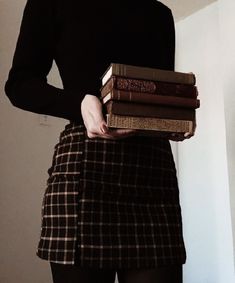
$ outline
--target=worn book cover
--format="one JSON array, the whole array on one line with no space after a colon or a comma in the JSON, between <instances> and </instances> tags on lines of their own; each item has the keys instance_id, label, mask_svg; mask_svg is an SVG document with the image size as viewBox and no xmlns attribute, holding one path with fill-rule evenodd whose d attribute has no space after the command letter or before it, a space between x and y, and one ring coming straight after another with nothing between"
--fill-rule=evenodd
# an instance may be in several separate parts
<instances>
[{"instance_id":1,"label":"worn book cover","mask_svg":"<svg viewBox=\"0 0 235 283\"><path fill-rule=\"evenodd\" d=\"M115 89L128 91L146 93L158 95L170 95L188 98L197 98L198 94L197 87L193 85L189 85L173 83L162 82L149 80L137 79L130 78L126 77L122 77L113 75L100 90L101 92L101 96L103 97L109 93L113 88Z\"/></svg>"},{"instance_id":2,"label":"worn book cover","mask_svg":"<svg viewBox=\"0 0 235 283\"><path fill-rule=\"evenodd\" d=\"M158 81L169 82L183 84L191 85L195 85L196 81L196 76L192 73L186 73L167 70L163 70L159 69L146 67L130 65L115 63L111 63L110 65L104 73L101 78L102 82L102 85L106 85L105 84L110 78L110 77L114 75L126 77L138 79L144 79Z\"/></svg>"},{"instance_id":3,"label":"worn book cover","mask_svg":"<svg viewBox=\"0 0 235 283\"><path fill-rule=\"evenodd\" d=\"M164 119L150 117L128 116L118 115L112 114L108 114L106 115L107 119L107 125L108 127L119 128L134 129L141 130L153 130L166 132L185 133L193 133L193 127L195 122L193 121L182 120Z\"/></svg>"}]
</instances>

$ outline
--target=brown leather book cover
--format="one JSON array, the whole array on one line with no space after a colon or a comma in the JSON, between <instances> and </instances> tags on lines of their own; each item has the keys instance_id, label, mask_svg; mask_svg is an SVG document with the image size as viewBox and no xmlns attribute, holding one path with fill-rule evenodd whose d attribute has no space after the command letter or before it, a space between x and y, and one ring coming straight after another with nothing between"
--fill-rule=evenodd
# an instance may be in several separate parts
<instances>
[{"instance_id":1,"label":"brown leather book cover","mask_svg":"<svg viewBox=\"0 0 235 283\"><path fill-rule=\"evenodd\" d=\"M195 109L200 107L200 100L198 99L179 97L174 96L170 95L166 96L162 95L155 95L147 93L136 92L126 91L122 90L112 89L107 95L102 98L102 103L106 103L111 100L114 100L125 101L143 103L150 104L154 104L179 107Z\"/></svg>"},{"instance_id":2,"label":"brown leather book cover","mask_svg":"<svg viewBox=\"0 0 235 283\"><path fill-rule=\"evenodd\" d=\"M178 83L182 84L195 85L196 81L196 76L192 73L186 73L167 70L138 66L130 65L115 63L111 63L110 65L104 73L101 78L102 80L102 85L104 85L109 79L112 75L114 75L132 78L139 79L144 79L158 81Z\"/></svg>"},{"instance_id":3,"label":"brown leather book cover","mask_svg":"<svg viewBox=\"0 0 235 283\"><path fill-rule=\"evenodd\" d=\"M198 94L197 86L172 83L162 82L147 80L139 79L135 79L117 76L112 76L101 89L101 96L103 97L109 93L113 88L120 90L153 94L158 95L167 95L172 94L170 95L188 98L197 98Z\"/></svg>"},{"instance_id":4,"label":"brown leather book cover","mask_svg":"<svg viewBox=\"0 0 235 283\"><path fill-rule=\"evenodd\" d=\"M104 114L112 114L128 116L133 116L152 117L168 119L187 120L191 120L191 121L195 120L195 109L184 108L178 107L165 106L150 104L144 104L131 102L127 102L110 100L110 101L103 105L104 107Z\"/></svg>"},{"instance_id":5,"label":"brown leather book cover","mask_svg":"<svg viewBox=\"0 0 235 283\"><path fill-rule=\"evenodd\" d=\"M141 130L153 130L166 132L185 133L193 133L193 129L194 121L181 120L165 119L156 118L150 117L128 116L118 115L112 114L108 114L106 115L107 121L107 125L108 127L119 128L134 129Z\"/></svg>"}]
</instances>

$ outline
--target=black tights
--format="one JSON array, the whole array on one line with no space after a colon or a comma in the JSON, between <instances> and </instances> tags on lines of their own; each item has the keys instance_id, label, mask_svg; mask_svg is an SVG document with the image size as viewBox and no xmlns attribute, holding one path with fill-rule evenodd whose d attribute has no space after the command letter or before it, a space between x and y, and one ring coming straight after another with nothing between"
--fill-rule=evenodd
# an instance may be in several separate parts
<instances>
[{"instance_id":1,"label":"black tights","mask_svg":"<svg viewBox=\"0 0 235 283\"><path fill-rule=\"evenodd\" d=\"M182 283L182 265L174 266L162 267L151 269L142 269L130 270L126 269L112 270L93 269L81 268L75 265L67 265L50 262L53 280L54 283L115 283L115 277L117 271L118 282L121 283Z\"/></svg>"}]
</instances>

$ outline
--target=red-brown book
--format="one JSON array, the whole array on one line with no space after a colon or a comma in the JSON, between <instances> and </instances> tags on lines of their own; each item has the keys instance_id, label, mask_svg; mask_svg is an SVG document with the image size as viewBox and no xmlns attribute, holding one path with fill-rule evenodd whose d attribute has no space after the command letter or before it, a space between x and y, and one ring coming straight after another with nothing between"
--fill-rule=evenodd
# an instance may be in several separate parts
<instances>
[{"instance_id":1,"label":"red-brown book","mask_svg":"<svg viewBox=\"0 0 235 283\"><path fill-rule=\"evenodd\" d=\"M168 95L170 94L174 96L193 98L196 99L198 95L198 91L196 86L192 85L179 84L175 83L171 83L155 81L139 79L135 79L131 78L116 76L112 76L101 89L101 96L103 97L109 93L113 88L120 90L128 91L145 93L149 93L157 95Z\"/></svg>"},{"instance_id":2,"label":"red-brown book","mask_svg":"<svg viewBox=\"0 0 235 283\"><path fill-rule=\"evenodd\" d=\"M195 109L200 107L200 100L198 99L179 97L173 96L169 94L168 96L160 95L155 95L147 93L136 92L126 91L122 90L112 89L107 95L102 98L102 101L104 104L111 100L116 100L134 102L150 104L154 104L171 106L178 107L186 108Z\"/></svg>"},{"instance_id":3,"label":"red-brown book","mask_svg":"<svg viewBox=\"0 0 235 283\"><path fill-rule=\"evenodd\" d=\"M185 120L189 120L194 121L195 119L195 109L176 107L158 105L150 104L144 104L131 102L127 102L110 100L105 104L104 105L104 114L112 114L128 116L135 116L152 117L168 119Z\"/></svg>"}]
</instances>

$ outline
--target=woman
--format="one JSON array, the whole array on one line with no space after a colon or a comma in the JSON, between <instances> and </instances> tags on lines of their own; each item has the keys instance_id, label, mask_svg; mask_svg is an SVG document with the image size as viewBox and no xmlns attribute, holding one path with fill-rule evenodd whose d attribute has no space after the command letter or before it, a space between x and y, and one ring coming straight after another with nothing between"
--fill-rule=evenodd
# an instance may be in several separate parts
<instances>
[{"instance_id":1,"label":"woman","mask_svg":"<svg viewBox=\"0 0 235 283\"><path fill-rule=\"evenodd\" d=\"M181 213L176 172L169 141L164 139L140 136L136 130L108 129L102 111L102 106L99 98L100 78L111 62L174 70L175 35L173 18L170 9L155 0L136 1L132 0L106 0L81 2L76 0L28 0L25 9L12 65L5 88L6 93L14 106L33 112L64 118L70 121L65 127L55 148L52 165L48 170L49 176L43 201L41 233L37 251L39 257L50 262L54 282L114 282L116 271L120 283L141 282L147 283L160 282L182 282L182 266L186 259L182 230ZM57 64L63 84L63 90L47 84L47 77L54 59Z\"/></svg>"}]
</instances>

